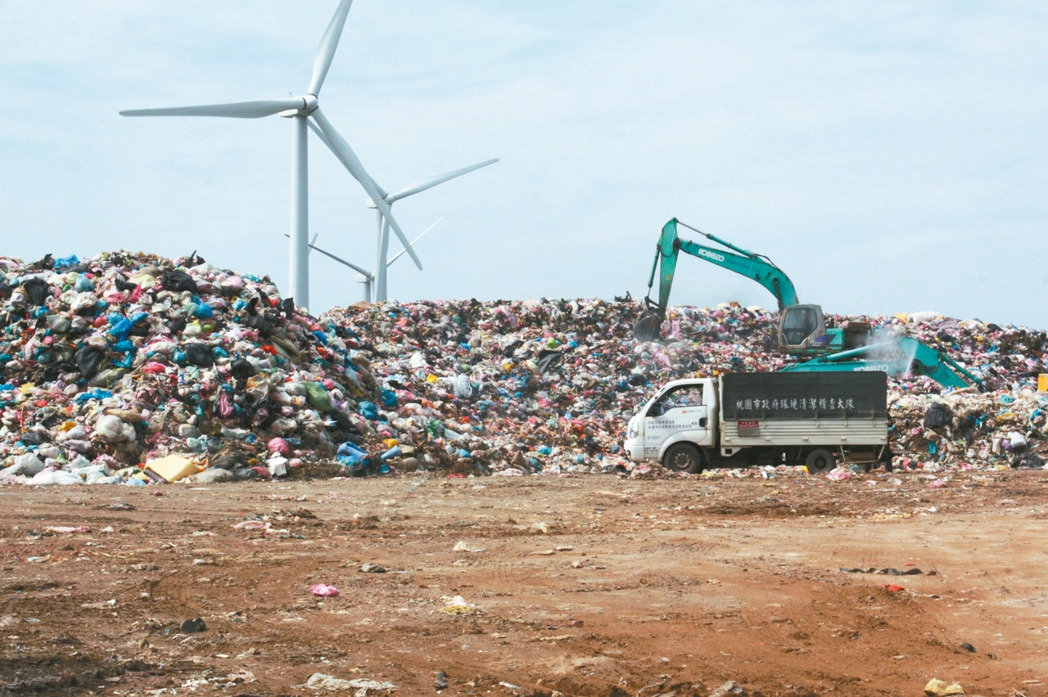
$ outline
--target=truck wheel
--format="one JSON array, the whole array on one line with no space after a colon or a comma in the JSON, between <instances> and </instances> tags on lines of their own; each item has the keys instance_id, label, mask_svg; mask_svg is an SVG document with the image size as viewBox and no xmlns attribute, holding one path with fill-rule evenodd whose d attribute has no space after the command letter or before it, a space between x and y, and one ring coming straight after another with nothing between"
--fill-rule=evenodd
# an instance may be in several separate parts
<instances>
[{"instance_id":1,"label":"truck wheel","mask_svg":"<svg viewBox=\"0 0 1048 697\"><path fill-rule=\"evenodd\" d=\"M819 448L812 451L808 454L805 464L809 473L815 474L827 472L833 469L836 465L836 458L829 450Z\"/></svg>"},{"instance_id":2,"label":"truck wheel","mask_svg":"<svg viewBox=\"0 0 1048 697\"><path fill-rule=\"evenodd\" d=\"M674 471L692 473L698 473L702 471L704 464L704 459L700 450L695 446L688 443L676 443L668 448L663 459L664 466Z\"/></svg>"}]
</instances>

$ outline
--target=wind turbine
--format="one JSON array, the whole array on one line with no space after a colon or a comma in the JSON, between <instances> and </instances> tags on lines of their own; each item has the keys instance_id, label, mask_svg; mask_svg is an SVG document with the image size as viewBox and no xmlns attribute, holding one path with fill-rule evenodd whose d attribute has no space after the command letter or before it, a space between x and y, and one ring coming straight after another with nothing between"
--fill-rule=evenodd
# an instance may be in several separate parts
<instances>
[{"instance_id":1,"label":"wind turbine","mask_svg":"<svg viewBox=\"0 0 1048 697\"><path fill-rule=\"evenodd\" d=\"M375 274L316 245L316 235L309 245L309 248L357 272L356 281L363 284L363 302L372 302L372 289L375 278ZM416 244L442 221L443 217L439 218L411 241L412 246ZM386 263L387 268L407 252L406 248L400 250L395 256Z\"/></svg>"},{"instance_id":2,"label":"wind turbine","mask_svg":"<svg viewBox=\"0 0 1048 697\"><path fill-rule=\"evenodd\" d=\"M365 204L370 208L377 209L378 222L376 271L373 280L363 273L367 301L384 302L387 298L387 281L389 230L390 225L387 210L397 201L482 168L498 162L499 158L495 158L412 184L393 194L381 192L385 208L377 204L373 194L368 192L370 197ZM337 148L333 147L326 133L311 122L310 127L314 132L332 151L348 169L350 165L342 157ZM405 244L405 248L419 264L411 245ZM372 299L370 288L374 280L374 296ZM401 243L405 237L400 234Z\"/></svg>"},{"instance_id":3,"label":"wind turbine","mask_svg":"<svg viewBox=\"0 0 1048 697\"><path fill-rule=\"evenodd\" d=\"M418 268L422 270L422 264L403 231L393 218L386 198L388 194L371 178L350 146L335 129L319 108L318 96L331 64L353 0L341 0L319 46L310 83L305 94L294 98L154 109L125 110L119 113L125 116L199 116L241 118L259 118L276 115L293 119L293 159L289 278L289 290L299 307L308 307L309 284L308 279L308 164L307 125L313 126L323 133L325 142L363 188L393 229Z\"/></svg>"},{"instance_id":4,"label":"wind turbine","mask_svg":"<svg viewBox=\"0 0 1048 697\"><path fill-rule=\"evenodd\" d=\"M368 207L377 209L378 223L378 254L376 263L375 302L383 302L387 300L387 270L392 261L387 262L390 223L384 212L377 205L372 198L367 203ZM396 201L424 191L437 185L498 162L496 158L412 184L396 193L385 195L385 202L390 209ZM394 259L399 258L399 253Z\"/></svg>"}]
</instances>

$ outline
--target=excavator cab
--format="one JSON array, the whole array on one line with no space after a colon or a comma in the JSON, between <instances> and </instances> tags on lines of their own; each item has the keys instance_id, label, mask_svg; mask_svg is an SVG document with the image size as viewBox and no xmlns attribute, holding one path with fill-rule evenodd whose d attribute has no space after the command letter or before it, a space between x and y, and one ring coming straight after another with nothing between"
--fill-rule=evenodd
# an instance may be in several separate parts
<instances>
[{"instance_id":1,"label":"excavator cab","mask_svg":"<svg viewBox=\"0 0 1048 697\"><path fill-rule=\"evenodd\" d=\"M780 313L777 340L780 351L791 353L806 353L819 349L825 348L830 339L826 331L825 320L820 306L811 304L797 304L783 308Z\"/></svg>"}]
</instances>

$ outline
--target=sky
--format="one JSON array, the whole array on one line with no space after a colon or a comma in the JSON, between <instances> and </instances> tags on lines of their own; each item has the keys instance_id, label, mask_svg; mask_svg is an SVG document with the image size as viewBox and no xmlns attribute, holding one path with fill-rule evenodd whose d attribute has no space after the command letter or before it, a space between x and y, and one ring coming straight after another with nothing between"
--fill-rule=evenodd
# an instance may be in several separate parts
<instances>
[{"instance_id":1,"label":"sky","mask_svg":"<svg viewBox=\"0 0 1048 697\"><path fill-rule=\"evenodd\" d=\"M496 156L500 163L396 203L393 213L410 238L442 220L417 246L424 271L403 257L390 268L389 297L402 300L644 297L660 228L672 217L773 259L793 280L801 300L843 315L931 312L1048 330L1048 5L1032 2L812 2L661 0L443 0L355 0L320 98L322 109L386 191ZM337 5L337 0L178 0L0 0L0 254L26 259L122 249L179 257L195 251L216 266L271 278L287 292L292 126L286 119L125 118L119 110L281 98L306 92L318 44ZM376 265L376 222L359 185L312 134L310 138L310 232L318 246L370 269ZM679 263L670 303L709 306L728 300L774 308L774 298L755 282L688 256ZM310 259L311 312L360 300L355 273L314 252Z\"/></svg>"}]
</instances>

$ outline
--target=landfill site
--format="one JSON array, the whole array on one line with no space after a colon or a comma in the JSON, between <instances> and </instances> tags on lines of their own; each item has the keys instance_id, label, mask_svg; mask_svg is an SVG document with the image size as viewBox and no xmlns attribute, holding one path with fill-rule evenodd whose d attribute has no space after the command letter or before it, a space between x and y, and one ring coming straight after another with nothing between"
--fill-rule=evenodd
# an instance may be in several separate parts
<instances>
[{"instance_id":1,"label":"landfill site","mask_svg":"<svg viewBox=\"0 0 1048 697\"><path fill-rule=\"evenodd\" d=\"M0 617L0 697L104 695L114 697L817 697L1048 697L1048 275L1044 247L1044 10L1000 5L709 3L363 3L347 30L353 0L302 3L43 3L0 1L0 89L21 99L0 124ZM476 163L387 191L362 164L358 148L381 181L455 158ZM429 209L393 204L440 185ZM815 304L766 253L809 283ZM333 65L345 29L344 63Z\"/></svg>"},{"instance_id":2,"label":"landfill site","mask_svg":"<svg viewBox=\"0 0 1048 697\"><path fill-rule=\"evenodd\" d=\"M90 258L3 259L2 412L2 694L223 695L745 695L1048 694L1048 600L1043 587L1047 491L1045 331L926 313L860 319L942 355L978 382L956 388L915 370L900 375L830 371L790 377L860 375L880 385L886 447L871 460L830 447L828 463L785 448L775 458L717 459L716 448L688 448L700 461L630 456L626 426L664 384L684 378L700 383L741 373L773 375L809 359L781 352L774 339L779 313L728 303L712 308L667 305L639 339L651 309L634 299L363 303L312 316L282 297L270 280L212 266L198 255L174 260L140 253L109 253ZM756 432L777 418L772 410L746 426ZM834 422L832 398L816 429Z\"/></svg>"}]
</instances>

